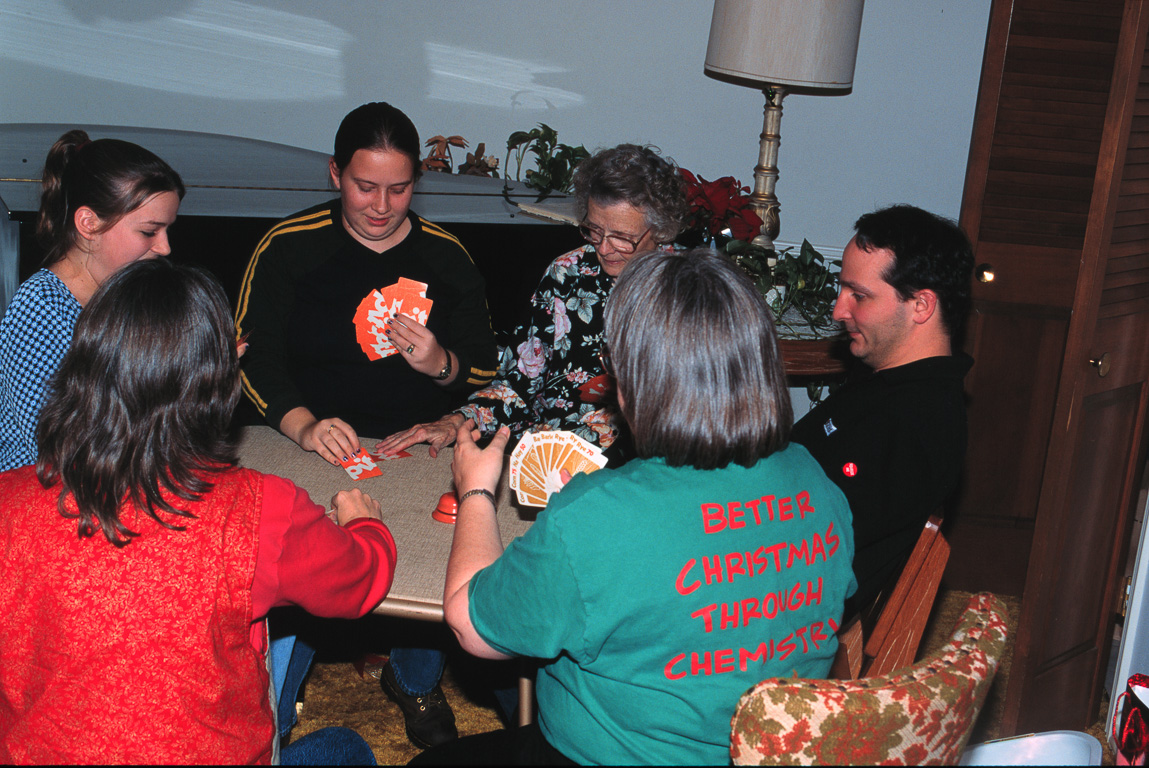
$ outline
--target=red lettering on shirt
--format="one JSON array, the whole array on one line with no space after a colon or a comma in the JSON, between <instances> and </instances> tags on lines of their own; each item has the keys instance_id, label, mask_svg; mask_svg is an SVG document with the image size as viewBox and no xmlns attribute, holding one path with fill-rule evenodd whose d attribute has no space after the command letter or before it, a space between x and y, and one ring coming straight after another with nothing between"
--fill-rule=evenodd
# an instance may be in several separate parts
<instances>
[{"instance_id":1,"label":"red lettering on shirt","mask_svg":"<svg viewBox=\"0 0 1149 768\"><path fill-rule=\"evenodd\" d=\"M705 581L708 584L715 582L723 582L723 576L721 559L719 555L715 555L709 560L705 557L702 558L702 563Z\"/></svg>"},{"instance_id":2,"label":"red lettering on shirt","mask_svg":"<svg viewBox=\"0 0 1149 768\"><path fill-rule=\"evenodd\" d=\"M818 577L816 590L813 582L808 582L805 605L816 605L821 603L822 598L823 586L822 577Z\"/></svg>"},{"instance_id":3,"label":"red lettering on shirt","mask_svg":"<svg viewBox=\"0 0 1149 768\"><path fill-rule=\"evenodd\" d=\"M808 491L802 491L795 497L798 504L798 508L802 519L808 514L814 513L815 511L814 507L809 502L810 496Z\"/></svg>"},{"instance_id":4,"label":"red lettering on shirt","mask_svg":"<svg viewBox=\"0 0 1149 768\"><path fill-rule=\"evenodd\" d=\"M827 557L833 556L837 551L839 544L839 539L837 535L833 533L833 523L831 522L827 528L825 540L830 546L829 552L827 553Z\"/></svg>"},{"instance_id":5,"label":"red lettering on shirt","mask_svg":"<svg viewBox=\"0 0 1149 768\"><path fill-rule=\"evenodd\" d=\"M720 624L720 629L734 628L739 625L739 603L724 604L722 606Z\"/></svg>"},{"instance_id":6,"label":"red lettering on shirt","mask_svg":"<svg viewBox=\"0 0 1149 768\"><path fill-rule=\"evenodd\" d=\"M730 529L740 529L745 527L745 523L743 519L744 511L740 504L736 502L730 502L727 506L727 510L729 525Z\"/></svg>"},{"instance_id":7,"label":"red lettering on shirt","mask_svg":"<svg viewBox=\"0 0 1149 768\"><path fill-rule=\"evenodd\" d=\"M680 595L689 595L701 586L701 581L696 580L687 587L684 583L684 579L696 563L696 559L691 558L684 566L680 572L676 580L676 588Z\"/></svg>"},{"instance_id":8,"label":"red lettering on shirt","mask_svg":"<svg viewBox=\"0 0 1149 768\"><path fill-rule=\"evenodd\" d=\"M715 533L723 530L726 526L726 521L724 517L724 510L723 506L719 504L708 503L701 505L703 520L703 529L705 534Z\"/></svg>"},{"instance_id":9,"label":"red lettering on shirt","mask_svg":"<svg viewBox=\"0 0 1149 768\"><path fill-rule=\"evenodd\" d=\"M784 638L777 644L777 648L780 652L780 659L784 660L796 650L796 645L794 641L795 634L792 633Z\"/></svg>"},{"instance_id":10,"label":"red lettering on shirt","mask_svg":"<svg viewBox=\"0 0 1149 768\"><path fill-rule=\"evenodd\" d=\"M733 577L738 574L747 575L751 575L748 571L744 564L742 553L737 552L727 553L725 560L726 572L728 581L733 581Z\"/></svg>"},{"instance_id":11,"label":"red lettering on shirt","mask_svg":"<svg viewBox=\"0 0 1149 768\"><path fill-rule=\"evenodd\" d=\"M774 520L774 508L773 503L776 497L772 495L761 497L760 503L765 502L767 509L767 520Z\"/></svg>"},{"instance_id":12,"label":"red lettering on shirt","mask_svg":"<svg viewBox=\"0 0 1149 768\"><path fill-rule=\"evenodd\" d=\"M689 614L693 618L702 618L704 625L704 631L708 633L712 631L713 627L713 621L712 614L717 608L717 604L712 604L699 609Z\"/></svg>"},{"instance_id":13,"label":"red lettering on shirt","mask_svg":"<svg viewBox=\"0 0 1149 768\"><path fill-rule=\"evenodd\" d=\"M750 651L746 649L739 649L739 668L743 671L747 670L747 661L758 661L765 664L773 655L773 640L760 643L755 651Z\"/></svg>"},{"instance_id":14,"label":"red lettering on shirt","mask_svg":"<svg viewBox=\"0 0 1149 768\"><path fill-rule=\"evenodd\" d=\"M773 555L775 567L775 571L780 572L782 569L780 552L788 546L786 542L779 542L766 549L766 555Z\"/></svg>"},{"instance_id":15,"label":"red lettering on shirt","mask_svg":"<svg viewBox=\"0 0 1149 768\"><path fill-rule=\"evenodd\" d=\"M759 499L749 501L745 502L745 506L750 509L751 509L754 519L756 525L761 525L761 519L759 511L759 505L762 501Z\"/></svg>"}]
</instances>

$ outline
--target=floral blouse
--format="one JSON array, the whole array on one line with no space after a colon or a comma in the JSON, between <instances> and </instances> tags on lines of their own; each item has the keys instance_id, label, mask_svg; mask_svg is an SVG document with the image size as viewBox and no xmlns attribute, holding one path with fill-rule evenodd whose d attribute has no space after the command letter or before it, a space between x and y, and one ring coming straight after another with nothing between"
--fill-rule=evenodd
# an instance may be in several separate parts
<instances>
[{"instance_id":1,"label":"floral blouse","mask_svg":"<svg viewBox=\"0 0 1149 768\"><path fill-rule=\"evenodd\" d=\"M617 410L612 379L604 372L599 356L604 340L604 310L615 280L601 271L593 246L587 245L557 257L549 266L531 300L529 321L514 330L511 343L500 349L500 367L494 382L469 396L468 403L456 411L474 420L483 434L493 433L501 424L510 426L515 441L532 427L568 430L606 450L618 439L623 421Z\"/></svg>"}]
</instances>

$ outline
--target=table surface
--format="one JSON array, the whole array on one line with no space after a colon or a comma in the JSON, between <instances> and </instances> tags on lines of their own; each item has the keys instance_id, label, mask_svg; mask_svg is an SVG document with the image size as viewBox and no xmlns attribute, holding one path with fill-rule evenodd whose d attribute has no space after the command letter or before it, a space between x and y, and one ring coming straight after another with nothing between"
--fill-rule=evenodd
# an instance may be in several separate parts
<instances>
[{"instance_id":1,"label":"table surface","mask_svg":"<svg viewBox=\"0 0 1149 768\"><path fill-rule=\"evenodd\" d=\"M314 453L304 451L277 431L265 425L244 428L240 451L240 464L245 467L286 478L305 490L316 503L327 506L338 491L358 487L380 502L384 521L394 537L398 555L394 581L387 598L375 609L375 613L432 621L443 621L442 601L446 566L455 526L433 520L431 514L443 492L454 490L450 466L453 453L451 448L442 449L436 459L429 456L429 447L423 443L407 449L413 456L380 462L382 476L353 481L341 467L331 465ZM528 530L539 510L518 505L507 485L505 472L497 494L499 526L504 545ZM364 447L371 451L378 439L360 438Z\"/></svg>"}]
</instances>

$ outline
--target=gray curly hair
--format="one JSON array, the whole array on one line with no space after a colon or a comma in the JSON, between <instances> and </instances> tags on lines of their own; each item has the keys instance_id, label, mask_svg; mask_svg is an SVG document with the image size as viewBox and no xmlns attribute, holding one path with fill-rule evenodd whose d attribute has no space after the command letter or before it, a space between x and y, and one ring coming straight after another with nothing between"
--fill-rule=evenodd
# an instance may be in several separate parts
<instances>
[{"instance_id":1,"label":"gray curly hair","mask_svg":"<svg viewBox=\"0 0 1149 768\"><path fill-rule=\"evenodd\" d=\"M686 197L686 184L673 161L662 157L654 147L631 144L622 144L612 148L601 150L579 164L573 180L574 192L580 218L586 216L588 200L592 199L601 204L609 205L625 202L644 212L647 223L657 243L670 243L683 229L689 213Z\"/></svg>"}]
</instances>

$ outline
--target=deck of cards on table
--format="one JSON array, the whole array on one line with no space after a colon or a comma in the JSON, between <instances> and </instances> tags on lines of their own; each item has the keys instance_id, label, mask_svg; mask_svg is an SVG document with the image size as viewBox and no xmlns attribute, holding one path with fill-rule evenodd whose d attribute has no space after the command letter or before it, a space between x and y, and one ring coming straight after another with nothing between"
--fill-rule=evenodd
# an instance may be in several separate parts
<instances>
[{"instance_id":1,"label":"deck of cards on table","mask_svg":"<svg viewBox=\"0 0 1149 768\"><path fill-rule=\"evenodd\" d=\"M339 462L352 480L357 481L362 479L380 476L382 472L375 461L385 461L408 457L413 455L404 450L389 455L368 453L362 446L357 453L347 458L340 458Z\"/></svg>"},{"instance_id":2,"label":"deck of cards on table","mask_svg":"<svg viewBox=\"0 0 1149 768\"><path fill-rule=\"evenodd\" d=\"M582 472L589 473L604 467L607 461L598 447L570 432L562 431L543 431L524 435L510 456L508 484L516 493L519 503L525 506L545 507L551 495L562 488L561 470L566 469L571 476Z\"/></svg>"}]
</instances>

